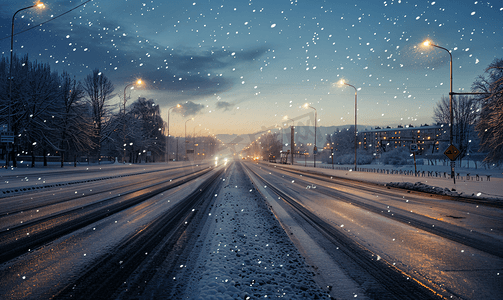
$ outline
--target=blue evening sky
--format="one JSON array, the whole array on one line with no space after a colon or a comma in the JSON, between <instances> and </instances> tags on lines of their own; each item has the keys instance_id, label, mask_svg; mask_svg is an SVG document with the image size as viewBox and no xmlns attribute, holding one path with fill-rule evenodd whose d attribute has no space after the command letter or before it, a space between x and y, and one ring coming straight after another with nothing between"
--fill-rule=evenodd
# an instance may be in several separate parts
<instances>
[{"instance_id":1,"label":"blue evening sky","mask_svg":"<svg viewBox=\"0 0 503 300\"><path fill-rule=\"evenodd\" d=\"M186 110L172 112L170 125L171 135L183 135L185 120L195 117L189 128L207 128L214 133L248 133L282 124L282 116L294 118L308 112L300 107L307 102L318 110L318 126L349 125L354 124L354 89L334 84L342 78L358 88L358 124L380 126L432 123L433 108L443 95L449 96L449 54L441 49L427 49L420 45L426 38L452 51L454 91L469 91L474 80L494 59L503 57L503 2L454 0L422 1L391 0L385 1L284 0L198 0L184 1L94 0L54 20L15 36L14 50L17 55L28 54L31 60L47 63L57 72L66 71L81 80L97 67L114 83L117 95L112 102L117 104L125 86L140 77L146 82L146 86L128 92L130 102L140 96L154 99L166 117L168 107L181 103ZM87 0L70 1L47 0L45 10L29 9L16 14L15 32L26 30L77 7ZM11 18L16 10L34 4L34 1L0 1L0 55L9 56Z\"/></svg>"}]
</instances>

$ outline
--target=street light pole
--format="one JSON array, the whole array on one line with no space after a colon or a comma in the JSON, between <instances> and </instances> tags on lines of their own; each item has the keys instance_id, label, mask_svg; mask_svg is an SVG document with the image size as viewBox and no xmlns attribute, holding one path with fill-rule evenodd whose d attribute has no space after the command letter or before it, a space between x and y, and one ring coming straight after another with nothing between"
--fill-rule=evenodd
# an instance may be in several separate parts
<instances>
[{"instance_id":1,"label":"street light pole","mask_svg":"<svg viewBox=\"0 0 503 300\"><path fill-rule=\"evenodd\" d=\"M46 6L41 2L39 2L34 5L22 8L16 11L13 15L11 24L11 28L10 51L10 55L9 78L9 94L8 117L8 133L11 134L12 127L11 126L11 116L12 94L12 73L13 57L14 27L15 17L18 12L28 9L36 7L40 8L44 8ZM11 153L10 154L10 150L7 150L6 166L8 166L9 157ZM13 161L14 167L16 167L16 161L14 156ZM9 149L9 147L6 148Z\"/></svg>"},{"instance_id":2,"label":"street light pole","mask_svg":"<svg viewBox=\"0 0 503 300\"><path fill-rule=\"evenodd\" d=\"M452 60L452 56L451 52L447 49L445 48L432 43L432 42L428 40L423 43L424 46L431 46L444 50L449 54L450 58L450 82L449 103L449 112L450 116L449 133L449 144L453 146L453 108L452 110L453 105L452 102L453 102L452 98L453 92L453 85L452 64L453 66ZM455 162L451 161L451 178L453 178L454 185L456 183L455 180Z\"/></svg>"},{"instance_id":3,"label":"street light pole","mask_svg":"<svg viewBox=\"0 0 503 300\"><path fill-rule=\"evenodd\" d=\"M294 139L294 120L289 118L286 116L283 118L286 120L292 121L290 136L291 134L291 160L292 166L294 163L294 146L295 148Z\"/></svg>"},{"instance_id":4,"label":"street light pole","mask_svg":"<svg viewBox=\"0 0 503 300\"><path fill-rule=\"evenodd\" d=\"M315 152L317 152L316 138L317 132L317 110L313 107L309 105L307 103L303 106L305 106L305 108L311 108L315 110L315 131L313 153L313 161L314 169L316 166L316 156Z\"/></svg>"},{"instance_id":5,"label":"street light pole","mask_svg":"<svg viewBox=\"0 0 503 300\"><path fill-rule=\"evenodd\" d=\"M284 134L283 125L281 125L281 144L282 142L281 152L283 152L284 142ZM275 127L280 127L277 125L275 125Z\"/></svg>"},{"instance_id":6,"label":"street light pole","mask_svg":"<svg viewBox=\"0 0 503 300\"><path fill-rule=\"evenodd\" d=\"M175 108L180 108L181 106L180 104L176 104L178 105L172 107L168 109L167 122L167 129L166 146L166 163L168 163L169 159L169 138L170 136L169 131L170 133L169 129L170 111Z\"/></svg>"},{"instance_id":7,"label":"street light pole","mask_svg":"<svg viewBox=\"0 0 503 300\"><path fill-rule=\"evenodd\" d=\"M123 155L122 162L125 163L126 147L126 122L125 118L126 114L126 101L127 103L126 94L126 89L130 86L137 85L141 85L142 83L141 79L140 79L135 82L127 85L126 85L124 89L123 114L124 119L123 122L123 144L124 146L123 151Z\"/></svg>"},{"instance_id":8,"label":"street light pole","mask_svg":"<svg viewBox=\"0 0 503 300\"><path fill-rule=\"evenodd\" d=\"M198 124L200 125L194 127L193 132L193 143L194 147L193 145L194 149L193 158L194 164L196 160L195 157L195 148L196 143L195 140L196 142L195 136L196 128L201 126L201 124Z\"/></svg>"},{"instance_id":9,"label":"street light pole","mask_svg":"<svg viewBox=\"0 0 503 300\"><path fill-rule=\"evenodd\" d=\"M184 150L185 152L183 157L185 158L186 153L187 155L186 149L187 151L186 147L187 143L187 122L195 119L193 118L186 120L185 123L185 129L184 144Z\"/></svg>"},{"instance_id":10,"label":"street light pole","mask_svg":"<svg viewBox=\"0 0 503 300\"><path fill-rule=\"evenodd\" d=\"M354 147L355 151L354 156L355 161L354 162L354 171L358 170L357 169L357 144L358 146L357 139L357 91L356 87L352 85L347 83L343 80L341 79L339 83L342 85L346 85L352 87L355 91L355 119L354 138L355 138L354 143Z\"/></svg>"}]
</instances>

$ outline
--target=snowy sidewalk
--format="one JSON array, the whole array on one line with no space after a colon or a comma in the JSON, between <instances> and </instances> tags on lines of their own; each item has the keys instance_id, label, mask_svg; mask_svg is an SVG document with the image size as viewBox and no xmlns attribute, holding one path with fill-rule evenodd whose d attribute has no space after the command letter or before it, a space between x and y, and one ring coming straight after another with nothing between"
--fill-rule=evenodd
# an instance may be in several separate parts
<instances>
[{"instance_id":1,"label":"snowy sidewalk","mask_svg":"<svg viewBox=\"0 0 503 300\"><path fill-rule=\"evenodd\" d=\"M380 184L385 184L393 182L409 182L413 184L419 182L427 185L454 190L464 196L475 196L487 198L499 198L503 199L503 178L491 177L489 182L485 177L483 181L471 180L467 180L466 176L456 180L456 185L451 178L418 177L411 175L388 174L363 172L357 171L337 170L321 168L305 167L299 164L294 166L288 165L280 165L284 167L302 170L308 170L312 172L316 172L332 176Z\"/></svg>"}]
</instances>

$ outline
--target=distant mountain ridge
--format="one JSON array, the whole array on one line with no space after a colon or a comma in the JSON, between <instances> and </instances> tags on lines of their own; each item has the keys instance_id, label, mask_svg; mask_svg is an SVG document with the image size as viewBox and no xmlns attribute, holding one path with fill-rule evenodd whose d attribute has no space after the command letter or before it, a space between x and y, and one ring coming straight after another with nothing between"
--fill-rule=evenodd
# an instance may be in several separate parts
<instances>
[{"instance_id":1,"label":"distant mountain ridge","mask_svg":"<svg viewBox=\"0 0 503 300\"><path fill-rule=\"evenodd\" d=\"M237 135L238 134L216 134L217 138L232 148L237 152L241 151L242 149L250 144L263 134L267 134L269 130L273 133L280 133L280 139L281 137L281 129L276 128L267 128L262 131L254 133ZM299 144L314 143L314 126L295 126L295 143ZM318 147L322 147L326 139L326 135L330 135L337 131L350 129L352 125L343 125L341 126L330 126L326 127L322 126L316 128L316 143ZM283 144L290 142L290 126L283 128ZM358 130L361 131L373 129L373 126L362 125L358 125Z\"/></svg>"}]
</instances>

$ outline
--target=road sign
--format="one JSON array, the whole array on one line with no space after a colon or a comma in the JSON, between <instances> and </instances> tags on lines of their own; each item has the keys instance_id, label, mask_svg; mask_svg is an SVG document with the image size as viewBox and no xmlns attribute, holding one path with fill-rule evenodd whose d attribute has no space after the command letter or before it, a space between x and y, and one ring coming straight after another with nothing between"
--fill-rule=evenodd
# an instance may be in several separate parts
<instances>
[{"instance_id":1,"label":"road sign","mask_svg":"<svg viewBox=\"0 0 503 300\"><path fill-rule=\"evenodd\" d=\"M0 137L0 142L5 143L14 143L14 135L12 134L2 134Z\"/></svg>"},{"instance_id":2,"label":"road sign","mask_svg":"<svg viewBox=\"0 0 503 300\"><path fill-rule=\"evenodd\" d=\"M318 147L314 146L313 151L313 155L317 155L318 151L317 152L317 148Z\"/></svg>"},{"instance_id":3,"label":"road sign","mask_svg":"<svg viewBox=\"0 0 503 300\"><path fill-rule=\"evenodd\" d=\"M458 156L460 155L460 151L453 145L449 145L449 147L445 150L444 155L446 155L451 161L455 161Z\"/></svg>"},{"instance_id":4,"label":"road sign","mask_svg":"<svg viewBox=\"0 0 503 300\"><path fill-rule=\"evenodd\" d=\"M410 144L410 151L413 152L417 152L418 150L418 145L414 143Z\"/></svg>"}]
</instances>

